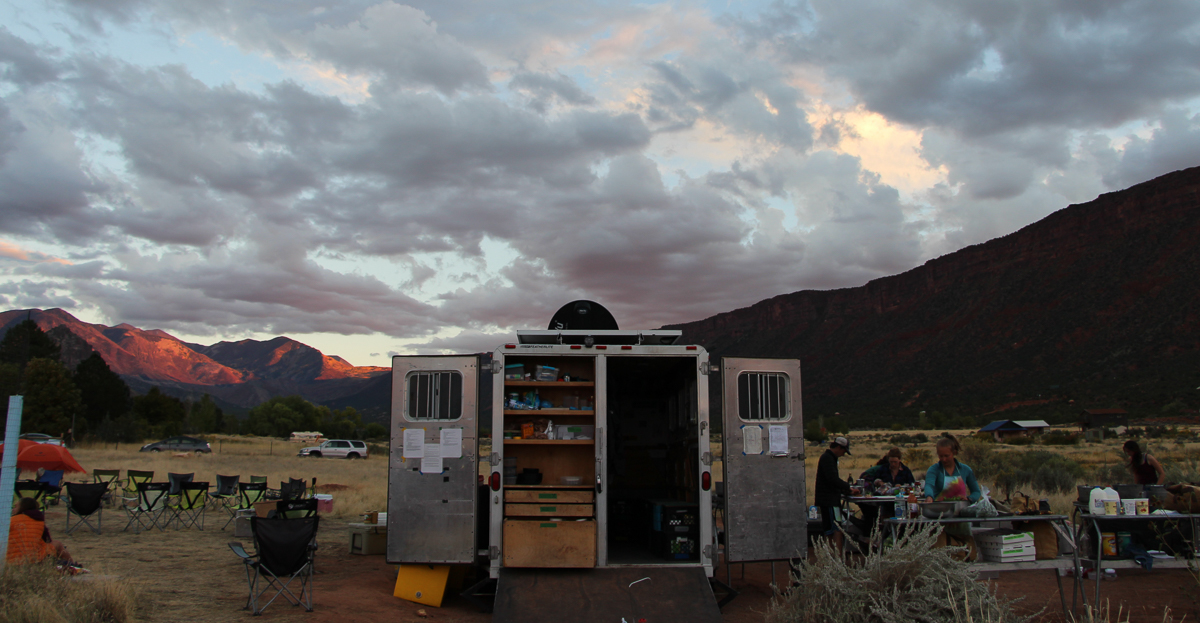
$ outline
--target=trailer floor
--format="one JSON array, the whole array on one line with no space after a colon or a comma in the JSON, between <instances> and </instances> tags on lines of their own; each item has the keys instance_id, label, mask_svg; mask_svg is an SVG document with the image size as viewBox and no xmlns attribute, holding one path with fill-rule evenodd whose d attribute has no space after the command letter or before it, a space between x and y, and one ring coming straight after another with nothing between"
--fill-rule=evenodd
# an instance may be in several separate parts
<instances>
[{"instance_id":1,"label":"trailer floor","mask_svg":"<svg viewBox=\"0 0 1200 623\"><path fill-rule=\"evenodd\" d=\"M555 621L603 621L617 623L623 619L629 623L656 623L672 621L686 621L696 623L720 623L722 618L708 580L701 567L662 567L658 568L550 569L505 569L500 572L492 621L499 623L517 623Z\"/></svg>"}]
</instances>

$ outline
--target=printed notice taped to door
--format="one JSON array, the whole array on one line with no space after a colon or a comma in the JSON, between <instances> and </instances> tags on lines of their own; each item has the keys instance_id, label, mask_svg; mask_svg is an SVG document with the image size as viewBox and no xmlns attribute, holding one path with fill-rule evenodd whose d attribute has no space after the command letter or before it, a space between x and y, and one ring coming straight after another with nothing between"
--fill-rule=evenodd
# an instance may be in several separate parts
<instances>
[{"instance_id":1,"label":"printed notice taped to door","mask_svg":"<svg viewBox=\"0 0 1200 623\"><path fill-rule=\"evenodd\" d=\"M409 428L404 430L403 445L403 456L407 459L420 459L424 457L424 429L418 428Z\"/></svg>"},{"instance_id":2,"label":"printed notice taped to door","mask_svg":"<svg viewBox=\"0 0 1200 623\"><path fill-rule=\"evenodd\" d=\"M443 470L443 460L441 447L440 443L429 443L424 445L424 455L421 461L420 472L423 474L440 474Z\"/></svg>"},{"instance_id":3,"label":"printed notice taped to door","mask_svg":"<svg viewBox=\"0 0 1200 623\"><path fill-rule=\"evenodd\" d=\"M742 425L743 439L743 454L750 455L759 455L763 453L762 432L762 427L758 425Z\"/></svg>"},{"instance_id":4,"label":"printed notice taped to door","mask_svg":"<svg viewBox=\"0 0 1200 623\"><path fill-rule=\"evenodd\" d=\"M463 429L459 428L449 428L440 430L440 445L442 458L462 458L462 445Z\"/></svg>"},{"instance_id":5,"label":"printed notice taped to door","mask_svg":"<svg viewBox=\"0 0 1200 623\"><path fill-rule=\"evenodd\" d=\"M788 425L769 425L769 453L775 456L785 456L788 452Z\"/></svg>"}]
</instances>

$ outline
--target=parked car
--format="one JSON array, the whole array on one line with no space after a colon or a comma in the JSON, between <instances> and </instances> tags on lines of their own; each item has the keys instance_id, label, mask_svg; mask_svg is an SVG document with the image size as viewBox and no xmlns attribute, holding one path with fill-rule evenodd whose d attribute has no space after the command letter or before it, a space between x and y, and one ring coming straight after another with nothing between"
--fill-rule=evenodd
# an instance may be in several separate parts
<instances>
[{"instance_id":1,"label":"parked car","mask_svg":"<svg viewBox=\"0 0 1200 623\"><path fill-rule=\"evenodd\" d=\"M308 447L301 449L297 456L341 458L353 459L368 458L369 452L366 442L358 440L335 440L326 440L318 446Z\"/></svg>"},{"instance_id":2,"label":"parked car","mask_svg":"<svg viewBox=\"0 0 1200 623\"><path fill-rule=\"evenodd\" d=\"M175 451L180 452L193 451L199 453L212 453L210 444L202 439L186 436L175 436L156 442L148 444L141 447L140 451L145 452Z\"/></svg>"},{"instance_id":3,"label":"parked car","mask_svg":"<svg viewBox=\"0 0 1200 623\"><path fill-rule=\"evenodd\" d=\"M30 440L37 443L41 443L60 446L64 445L60 438L51 436L46 434L36 433L27 433L19 435L19 439L24 440Z\"/></svg>"}]
</instances>

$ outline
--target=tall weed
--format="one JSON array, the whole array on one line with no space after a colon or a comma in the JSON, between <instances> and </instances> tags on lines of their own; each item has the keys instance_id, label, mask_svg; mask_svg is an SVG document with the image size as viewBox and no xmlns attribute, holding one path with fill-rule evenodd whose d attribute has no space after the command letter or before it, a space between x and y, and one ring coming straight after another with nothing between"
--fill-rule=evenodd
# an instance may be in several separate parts
<instances>
[{"instance_id":1,"label":"tall weed","mask_svg":"<svg viewBox=\"0 0 1200 623\"><path fill-rule=\"evenodd\" d=\"M0 573L0 623L122 623L133 620L137 598L135 589L126 581L90 576L63 576L51 562L37 564L8 564Z\"/></svg>"}]
</instances>

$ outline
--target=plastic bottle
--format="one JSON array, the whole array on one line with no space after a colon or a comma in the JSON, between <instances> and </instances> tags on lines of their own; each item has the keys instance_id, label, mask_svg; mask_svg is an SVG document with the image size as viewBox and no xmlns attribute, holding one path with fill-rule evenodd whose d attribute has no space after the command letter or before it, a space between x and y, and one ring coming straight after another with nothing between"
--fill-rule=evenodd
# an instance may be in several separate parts
<instances>
[{"instance_id":1,"label":"plastic bottle","mask_svg":"<svg viewBox=\"0 0 1200 623\"><path fill-rule=\"evenodd\" d=\"M1111 487L1106 487L1104 490L1106 506L1106 514L1118 515L1120 511L1120 497L1117 491Z\"/></svg>"},{"instance_id":2,"label":"plastic bottle","mask_svg":"<svg viewBox=\"0 0 1200 623\"><path fill-rule=\"evenodd\" d=\"M1089 492L1089 503L1088 505L1089 513L1095 515L1105 515L1104 503L1106 496L1103 489L1095 487Z\"/></svg>"},{"instance_id":3,"label":"plastic bottle","mask_svg":"<svg viewBox=\"0 0 1200 623\"><path fill-rule=\"evenodd\" d=\"M915 491L910 489L907 498L908 516L911 518L916 518L919 513L919 508Z\"/></svg>"},{"instance_id":4,"label":"plastic bottle","mask_svg":"<svg viewBox=\"0 0 1200 623\"><path fill-rule=\"evenodd\" d=\"M901 493L897 493L895 499L894 505L895 517L898 519L904 519L907 515L906 511L907 507L906 501Z\"/></svg>"}]
</instances>

